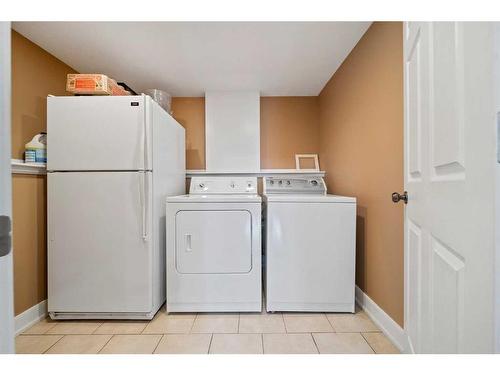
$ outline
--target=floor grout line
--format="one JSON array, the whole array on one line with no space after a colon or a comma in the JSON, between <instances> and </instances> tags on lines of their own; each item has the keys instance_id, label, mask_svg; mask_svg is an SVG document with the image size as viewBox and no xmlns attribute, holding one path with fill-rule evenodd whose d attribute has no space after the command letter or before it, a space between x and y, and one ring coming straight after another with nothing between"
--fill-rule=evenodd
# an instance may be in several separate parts
<instances>
[{"instance_id":1,"label":"floor grout line","mask_svg":"<svg viewBox=\"0 0 500 375\"><path fill-rule=\"evenodd\" d=\"M210 339L209 345L208 347L207 354L210 354L210 351L212 343L213 338L213 334L212 332Z\"/></svg>"},{"instance_id":2,"label":"floor grout line","mask_svg":"<svg viewBox=\"0 0 500 375\"><path fill-rule=\"evenodd\" d=\"M111 335L111 336L107 341L99 350L97 353L98 354L100 354L103 349L104 349L114 336L115 335Z\"/></svg>"},{"instance_id":3,"label":"floor grout line","mask_svg":"<svg viewBox=\"0 0 500 375\"><path fill-rule=\"evenodd\" d=\"M335 333L337 332L336 329L333 324L328 317L329 316L325 314L325 316L330 325Z\"/></svg>"},{"instance_id":4,"label":"floor grout line","mask_svg":"<svg viewBox=\"0 0 500 375\"><path fill-rule=\"evenodd\" d=\"M46 332L42 333L45 335L49 335L51 330L52 330L58 326L59 322L56 322L56 323L53 327L49 328Z\"/></svg>"},{"instance_id":5,"label":"floor grout line","mask_svg":"<svg viewBox=\"0 0 500 375\"><path fill-rule=\"evenodd\" d=\"M162 335L161 336L156 345L151 354L155 354L156 351L161 341L164 337L165 336L164 334Z\"/></svg>"},{"instance_id":6,"label":"floor grout line","mask_svg":"<svg viewBox=\"0 0 500 375\"><path fill-rule=\"evenodd\" d=\"M155 314L152 319L148 321L142 330L139 334L140 335L142 335L147 328L153 321L156 317L157 315L161 313L161 310L163 306L155 313Z\"/></svg>"},{"instance_id":7,"label":"floor grout line","mask_svg":"<svg viewBox=\"0 0 500 375\"><path fill-rule=\"evenodd\" d=\"M152 319L150 322L146 323L146 324L139 334L140 335L142 335L146 329L152 321Z\"/></svg>"},{"instance_id":8,"label":"floor grout line","mask_svg":"<svg viewBox=\"0 0 500 375\"><path fill-rule=\"evenodd\" d=\"M319 349L319 347L317 343L313 334L311 332L310 334L312 338L313 342L314 343L317 350L318 354L322 354L321 353Z\"/></svg>"},{"instance_id":9,"label":"floor grout line","mask_svg":"<svg viewBox=\"0 0 500 375\"><path fill-rule=\"evenodd\" d=\"M196 320L197 318L197 314L196 314L194 319L193 320L190 328L188 332L188 334L191 334Z\"/></svg>"},{"instance_id":10,"label":"floor grout line","mask_svg":"<svg viewBox=\"0 0 500 375\"><path fill-rule=\"evenodd\" d=\"M55 344L53 344L48 348L44 351L43 350L42 354L46 354L51 348L64 338L67 335L63 335L57 340L55 340L57 341L53 343Z\"/></svg>"},{"instance_id":11,"label":"floor grout line","mask_svg":"<svg viewBox=\"0 0 500 375\"><path fill-rule=\"evenodd\" d=\"M93 334L105 323L103 322L101 322L90 334L92 335Z\"/></svg>"},{"instance_id":12,"label":"floor grout line","mask_svg":"<svg viewBox=\"0 0 500 375\"><path fill-rule=\"evenodd\" d=\"M373 354L378 354L372 346L368 341L364 335L363 332L359 332L359 333L364 340L372 350L375 353Z\"/></svg>"}]
</instances>

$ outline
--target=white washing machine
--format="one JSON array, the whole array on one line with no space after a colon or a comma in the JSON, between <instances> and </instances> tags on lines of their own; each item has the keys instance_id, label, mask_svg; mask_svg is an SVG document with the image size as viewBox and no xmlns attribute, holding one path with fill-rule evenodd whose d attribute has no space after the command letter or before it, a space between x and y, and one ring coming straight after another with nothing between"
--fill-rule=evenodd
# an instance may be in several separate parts
<instances>
[{"instance_id":1,"label":"white washing machine","mask_svg":"<svg viewBox=\"0 0 500 375\"><path fill-rule=\"evenodd\" d=\"M261 276L261 198L257 193L257 179L253 177L192 177L189 195L167 197L166 221L167 255L167 312L216 312L261 311L262 303Z\"/></svg>"},{"instance_id":2,"label":"white washing machine","mask_svg":"<svg viewBox=\"0 0 500 375\"><path fill-rule=\"evenodd\" d=\"M356 198L326 194L326 186L321 176L303 177L265 177L264 182L265 247L266 265L265 277L266 303L267 311L351 312L355 311L355 243L356 221Z\"/></svg>"}]
</instances>

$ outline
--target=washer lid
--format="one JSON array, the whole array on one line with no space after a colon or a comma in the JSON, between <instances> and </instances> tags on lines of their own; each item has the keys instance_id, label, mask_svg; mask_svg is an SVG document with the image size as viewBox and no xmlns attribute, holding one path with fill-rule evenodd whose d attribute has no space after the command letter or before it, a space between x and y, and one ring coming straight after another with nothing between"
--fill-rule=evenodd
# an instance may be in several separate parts
<instances>
[{"instance_id":1,"label":"washer lid","mask_svg":"<svg viewBox=\"0 0 500 375\"><path fill-rule=\"evenodd\" d=\"M167 202L170 203L223 203L228 202L261 203L262 200L260 196L256 194L212 194L208 195L194 194L184 195L167 197Z\"/></svg>"},{"instance_id":2,"label":"washer lid","mask_svg":"<svg viewBox=\"0 0 500 375\"><path fill-rule=\"evenodd\" d=\"M334 195L326 194L328 195L312 194L270 194L264 196L264 200L268 202L311 202L334 203L356 203L356 197L349 197Z\"/></svg>"}]
</instances>

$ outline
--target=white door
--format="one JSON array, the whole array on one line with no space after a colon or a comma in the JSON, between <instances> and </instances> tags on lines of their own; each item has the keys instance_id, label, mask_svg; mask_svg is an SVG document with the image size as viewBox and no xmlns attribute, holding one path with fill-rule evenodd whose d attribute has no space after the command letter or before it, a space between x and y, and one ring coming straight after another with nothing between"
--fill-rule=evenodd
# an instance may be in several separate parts
<instances>
[{"instance_id":1,"label":"white door","mask_svg":"<svg viewBox=\"0 0 500 375\"><path fill-rule=\"evenodd\" d=\"M47 105L48 169L54 171L89 170L136 170L151 169L150 127L150 120L146 121L146 115L150 116L152 112L144 107L150 104L146 96L92 96L86 97L68 96L66 97L48 97Z\"/></svg>"},{"instance_id":2,"label":"white door","mask_svg":"<svg viewBox=\"0 0 500 375\"><path fill-rule=\"evenodd\" d=\"M204 211L196 210L192 211L179 211L176 215L176 268L179 273L217 274L226 273L249 273L252 268L252 220L250 212L245 210L226 210Z\"/></svg>"},{"instance_id":3,"label":"white door","mask_svg":"<svg viewBox=\"0 0 500 375\"><path fill-rule=\"evenodd\" d=\"M10 234L11 230L11 208L12 204L11 189L11 167L10 162L11 156L10 111L11 81L11 33L10 22L0 22L0 353L14 353L14 320L13 297L13 264Z\"/></svg>"},{"instance_id":4,"label":"white door","mask_svg":"<svg viewBox=\"0 0 500 375\"><path fill-rule=\"evenodd\" d=\"M48 175L48 307L50 312L150 312L152 307L152 273L151 200L151 172L55 172Z\"/></svg>"},{"instance_id":5,"label":"white door","mask_svg":"<svg viewBox=\"0 0 500 375\"><path fill-rule=\"evenodd\" d=\"M405 214L405 329L409 337L410 351L431 353L493 352L494 203L495 121L493 102L493 26L488 23L442 23L410 22L404 26L405 104L405 189L409 193Z\"/></svg>"}]
</instances>

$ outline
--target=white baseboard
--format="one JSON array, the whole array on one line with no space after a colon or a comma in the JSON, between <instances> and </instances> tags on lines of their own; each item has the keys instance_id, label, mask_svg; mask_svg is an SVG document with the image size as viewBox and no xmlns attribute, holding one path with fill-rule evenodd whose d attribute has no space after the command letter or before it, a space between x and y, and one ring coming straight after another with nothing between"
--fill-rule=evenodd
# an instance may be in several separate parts
<instances>
[{"instance_id":1,"label":"white baseboard","mask_svg":"<svg viewBox=\"0 0 500 375\"><path fill-rule=\"evenodd\" d=\"M403 328L397 323L383 310L367 295L356 285L356 300L358 304L384 333L393 344L403 353L409 353L407 336Z\"/></svg>"},{"instance_id":2,"label":"white baseboard","mask_svg":"<svg viewBox=\"0 0 500 375\"><path fill-rule=\"evenodd\" d=\"M45 300L23 312L15 317L15 332L16 336L33 325L42 320L47 316L47 300Z\"/></svg>"}]
</instances>

